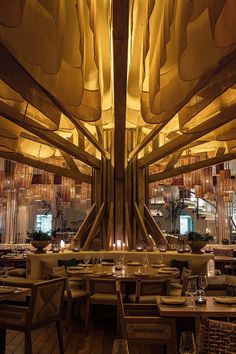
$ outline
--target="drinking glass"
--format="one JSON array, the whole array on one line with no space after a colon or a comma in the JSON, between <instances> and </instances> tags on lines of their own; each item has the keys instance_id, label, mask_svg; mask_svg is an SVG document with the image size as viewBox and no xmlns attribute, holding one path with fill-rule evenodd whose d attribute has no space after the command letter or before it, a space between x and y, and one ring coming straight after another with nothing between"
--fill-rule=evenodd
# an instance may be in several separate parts
<instances>
[{"instance_id":1,"label":"drinking glass","mask_svg":"<svg viewBox=\"0 0 236 354\"><path fill-rule=\"evenodd\" d=\"M129 354L129 351L127 341L122 339L116 339L114 342L112 352L112 354Z\"/></svg>"},{"instance_id":2,"label":"drinking glass","mask_svg":"<svg viewBox=\"0 0 236 354\"><path fill-rule=\"evenodd\" d=\"M199 278L199 285L200 289L202 289L204 291L208 284L208 280L206 275L200 275Z\"/></svg>"},{"instance_id":3,"label":"drinking glass","mask_svg":"<svg viewBox=\"0 0 236 354\"><path fill-rule=\"evenodd\" d=\"M147 255L143 257L143 262L144 272L146 273L149 263L149 261Z\"/></svg>"},{"instance_id":4,"label":"drinking glass","mask_svg":"<svg viewBox=\"0 0 236 354\"><path fill-rule=\"evenodd\" d=\"M90 262L91 260L91 258L89 255L85 255L84 258L84 262L87 266Z\"/></svg>"},{"instance_id":5,"label":"drinking glass","mask_svg":"<svg viewBox=\"0 0 236 354\"><path fill-rule=\"evenodd\" d=\"M195 335L191 332L182 332L181 334L180 345L179 350L181 354L196 354L196 346L194 336Z\"/></svg>"},{"instance_id":6,"label":"drinking glass","mask_svg":"<svg viewBox=\"0 0 236 354\"><path fill-rule=\"evenodd\" d=\"M186 295L190 295L191 297L191 303L190 307L194 308L195 307L195 303L194 298L197 293L197 286L196 282L189 282L187 286L187 288Z\"/></svg>"},{"instance_id":7,"label":"drinking glass","mask_svg":"<svg viewBox=\"0 0 236 354\"><path fill-rule=\"evenodd\" d=\"M1 268L0 269L0 276L2 279L2 285L4 288L5 283L5 279L8 275L8 269L7 267L3 267Z\"/></svg>"},{"instance_id":8,"label":"drinking glass","mask_svg":"<svg viewBox=\"0 0 236 354\"><path fill-rule=\"evenodd\" d=\"M102 256L100 254L100 256L96 258L96 265L98 270L98 274L101 273L102 264L103 260Z\"/></svg>"}]
</instances>

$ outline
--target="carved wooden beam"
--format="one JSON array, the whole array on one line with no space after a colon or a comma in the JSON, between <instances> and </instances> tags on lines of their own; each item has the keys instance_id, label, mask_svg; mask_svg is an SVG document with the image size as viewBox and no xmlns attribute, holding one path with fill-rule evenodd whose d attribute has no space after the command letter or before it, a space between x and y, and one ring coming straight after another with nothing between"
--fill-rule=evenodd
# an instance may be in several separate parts
<instances>
[{"instance_id":1,"label":"carved wooden beam","mask_svg":"<svg viewBox=\"0 0 236 354\"><path fill-rule=\"evenodd\" d=\"M91 226L94 220L95 216L95 211L96 207L95 202L91 207L91 208L85 219L83 221L76 234L74 238L81 241L81 242L84 241L84 238Z\"/></svg>"},{"instance_id":2,"label":"carved wooden beam","mask_svg":"<svg viewBox=\"0 0 236 354\"><path fill-rule=\"evenodd\" d=\"M79 172L79 169L72 157L68 154L62 150L60 150L60 152L65 161L70 169L75 172Z\"/></svg>"},{"instance_id":3,"label":"carved wooden beam","mask_svg":"<svg viewBox=\"0 0 236 354\"><path fill-rule=\"evenodd\" d=\"M51 144L56 147L62 150L83 162L95 168L100 168L101 162L95 157L89 154L62 137L55 133L50 131L44 130L46 129L35 121L27 117L27 123L24 118L25 118L23 114L12 107L8 105L1 101L0 104L0 114L12 122L38 136L44 140L46 140Z\"/></svg>"},{"instance_id":4,"label":"carved wooden beam","mask_svg":"<svg viewBox=\"0 0 236 354\"><path fill-rule=\"evenodd\" d=\"M134 203L134 210L135 218L136 218L139 229L144 240L147 241L148 244L151 249L153 249L153 243L146 228L144 221L138 207L137 203Z\"/></svg>"},{"instance_id":5,"label":"carved wooden beam","mask_svg":"<svg viewBox=\"0 0 236 354\"><path fill-rule=\"evenodd\" d=\"M102 204L96 216L93 224L90 230L87 238L84 244L83 248L84 250L88 250L90 247L93 240L96 235L96 234L99 229L102 219L104 215L105 209L105 203L102 203Z\"/></svg>"},{"instance_id":6,"label":"carved wooden beam","mask_svg":"<svg viewBox=\"0 0 236 354\"><path fill-rule=\"evenodd\" d=\"M126 115L127 69L128 47L128 34L129 12L129 0L113 0L113 29L114 73L114 111L115 123L114 144L115 178L124 178L124 162L125 140L125 125Z\"/></svg>"},{"instance_id":7,"label":"carved wooden beam","mask_svg":"<svg viewBox=\"0 0 236 354\"><path fill-rule=\"evenodd\" d=\"M146 222L148 225L147 229L148 227L149 232L151 235L157 246L161 244L165 244L167 245L168 243L164 237L159 227L152 216L149 209L145 203L144 205L144 214Z\"/></svg>"},{"instance_id":8,"label":"carved wooden beam","mask_svg":"<svg viewBox=\"0 0 236 354\"><path fill-rule=\"evenodd\" d=\"M231 121L235 118L236 110L236 105L231 106L233 107L228 107L224 112L224 116L221 112L212 118L202 123L196 128L189 130L187 134L184 134L176 138L162 146L157 150L155 150L138 160L139 167L144 167L149 165L174 152L178 150L183 148L195 140L196 140L218 128Z\"/></svg>"},{"instance_id":9,"label":"carved wooden beam","mask_svg":"<svg viewBox=\"0 0 236 354\"><path fill-rule=\"evenodd\" d=\"M59 166L57 166L28 157L22 155L18 153L16 153L0 151L0 157L10 160L18 162L24 164L47 171L56 175L64 176L73 179L77 180L81 180L83 182L90 183L93 181L92 180L91 176L85 174L78 171L76 172L69 169L63 168Z\"/></svg>"},{"instance_id":10,"label":"carved wooden beam","mask_svg":"<svg viewBox=\"0 0 236 354\"><path fill-rule=\"evenodd\" d=\"M107 233L107 246L106 244L107 249L111 249L113 245L114 239L114 202L112 202L110 203L109 214L108 220Z\"/></svg>"},{"instance_id":11,"label":"carved wooden beam","mask_svg":"<svg viewBox=\"0 0 236 354\"><path fill-rule=\"evenodd\" d=\"M133 159L148 143L152 141L152 140L164 127L167 123L168 122L164 122L164 123L158 125L154 127L148 135L144 138L142 142L139 143L129 155L129 160Z\"/></svg>"},{"instance_id":12,"label":"carved wooden beam","mask_svg":"<svg viewBox=\"0 0 236 354\"><path fill-rule=\"evenodd\" d=\"M163 179L170 178L176 176L193 171L206 167L214 165L220 163L236 159L236 153L229 153L231 154L227 154L218 156L201 161L185 166L178 167L174 169L157 173L150 175L148 180L149 182L150 183L159 181Z\"/></svg>"},{"instance_id":13,"label":"carved wooden beam","mask_svg":"<svg viewBox=\"0 0 236 354\"><path fill-rule=\"evenodd\" d=\"M183 152L183 150L178 150L180 151L177 151L172 155L170 159L166 165L164 170L166 171L170 170L175 167L176 164L181 156Z\"/></svg>"}]
</instances>

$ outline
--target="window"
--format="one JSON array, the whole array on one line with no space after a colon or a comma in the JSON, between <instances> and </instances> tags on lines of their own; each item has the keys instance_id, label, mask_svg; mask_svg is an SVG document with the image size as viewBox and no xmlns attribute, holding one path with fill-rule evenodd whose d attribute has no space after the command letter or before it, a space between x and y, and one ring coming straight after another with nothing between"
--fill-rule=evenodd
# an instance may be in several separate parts
<instances>
[{"instance_id":1,"label":"window","mask_svg":"<svg viewBox=\"0 0 236 354\"><path fill-rule=\"evenodd\" d=\"M180 215L180 234L183 235L188 233L194 230L191 229L193 229L192 220L191 216L187 215Z\"/></svg>"},{"instance_id":2,"label":"window","mask_svg":"<svg viewBox=\"0 0 236 354\"><path fill-rule=\"evenodd\" d=\"M51 214L45 215L39 214L41 215L37 215L36 220L36 229L37 231L41 231L47 233L51 233L52 229L52 216Z\"/></svg>"}]
</instances>

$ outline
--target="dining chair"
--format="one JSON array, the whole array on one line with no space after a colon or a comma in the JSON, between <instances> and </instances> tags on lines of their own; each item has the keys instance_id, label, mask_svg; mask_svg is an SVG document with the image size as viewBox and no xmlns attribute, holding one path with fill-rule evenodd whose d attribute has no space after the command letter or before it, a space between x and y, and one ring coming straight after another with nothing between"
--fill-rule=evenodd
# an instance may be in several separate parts
<instances>
[{"instance_id":1,"label":"dining chair","mask_svg":"<svg viewBox=\"0 0 236 354\"><path fill-rule=\"evenodd\" d=\"M63 298L63 294L65 286L65 278L60 278L41 282L32 286L32 292L30 302L28 307L16 306L0 304L0 325L1 331L4 331L4 343L0 344L1 349L0 353L5 354L5 349L6 329L14 330L24 332L25 340L25 354L33 354L31 332L35 329L42 327L50 323L55 323L56 325L60 354L64 353L63 338L62 332L61 317Z\"/></svg>"},{"instance_id":2,"label":"dining chair","mask_svg":"<svg viewBox=\"0 0 236 354\"><path fill-rule=\"evenodd\" d=\"M117 304L117 297L116 293L117 287L117 283L115 279L111 279L89 278L91 279L87 279L87 293L86 312L85 329L87 330L89 326L91 316L92 308L93 305L105 305L116 306Z\"/></svg>"},{"instance_id":3,"label":"dining chair","mask_svg":"<svg viewBox=\"0 0 236 354\"><path fill-rule=\"evenodd\" d=\"M129 302L134 303L156 303L155 297L158 295L169 295L170 291L170 280L150 279L138 279L140 280L136 280L136 287L135 294L131 294L127 297Z\"/></svg>"},{"instance_id":4,"label":"dining chair","mask_svg":"<svg viewBox=\"0 0 236 354\"><path fill-rule=\"evenodd\" d=\"M235 354L236 342L236 323L225 322L216 320L205 320L204 323L201 323L200 328L199 338L198 354Z\"/></svg>"},{"instance_id":5,"label":"dining chair","mask_svg":"<svg viewBox=\"0 0 236 354\"><path fill-rule=\"evenodd\" d=\"M63 277L65 278L65 282L64 301L66 305L66 317L65 328L68 328L71 321L71 319L73 311L73 306L77 303L80 305L82 301L85 301L87 297L86 285L84 283L86 282L78 278L72 277L68 277L64 266L60 266L58 267L54 267L52 268L52 272L50 276L49 275L50 279L54 279L58 278Z\"/></svg>"},{"instance_id":6,"label":"dining chair","mask_svg":"<svg viewBox=\"0 0 236 354\"><path fill-rule=\"evenodd\" d=\"M226 295L229 296L236 296L236 284L232 285L234 284L226 284L228 283L225 284L226 290Z\"/></svg>"},{"instance_id":7,"label":"dining chair","mask_svg":"<svg viewBox=\"0 0 236 354\"><path fill-rule=\"evenodd\" d=\"M157 306L152 304L124 304L120 290L117 288L117 312L120 323L122 336L123 339L127 340L129 346L133 344L154 345L166 346L167 354L177 354L176 322L174 318L162 318L158 316Z\"/></svg>"}]
</instances>

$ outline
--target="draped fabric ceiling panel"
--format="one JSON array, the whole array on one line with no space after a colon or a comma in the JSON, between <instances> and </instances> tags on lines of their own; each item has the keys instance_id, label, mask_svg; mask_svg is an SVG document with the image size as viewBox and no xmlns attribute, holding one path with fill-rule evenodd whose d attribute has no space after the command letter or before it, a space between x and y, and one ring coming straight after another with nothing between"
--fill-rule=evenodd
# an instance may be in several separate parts
<instances>
[{"instance_id":1,"label":"draped fabric ceiling panel","mask_svg":"<svg viewBox=\"0 0 236 354\"><path fill-rule=\"evenodd\" d=\"M129 38L127 84L126 129L142 128L142 139L151 132L153 128L161 124L162 128L159 134L159 147L183 135L198 132L202 133L194 144L187 146L188 152L192 154L216 150L220 147L225 147L228 152L236 149L236 108L235 104L236 60L235 56L236 26L236 0L129 0ZM40 124L40 129L54 132L78 146L78 132L74 124L79 121L97 138L97 131L94 126L98 126L107 129L114 129L113 103L112 0L38 0L13 0L0 3L1 68L0 95L1 103L13 107L27 124L34 126ZM7 119L6 115L2 115L0 121L0 150L16 152L42 159L60 155L60 151L46 142L36 141L35 136L21 125ZM87 142L84 147L88 153L99 156L91 143ZM14 66L14 57L20 66L18 71ZM30 77L36 81L35 85L29 84ZM22 75L22 67L30 76Z\"/></svg>"}]
</instances>

